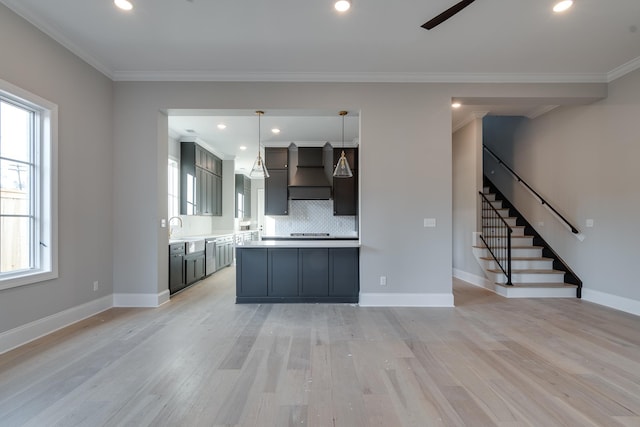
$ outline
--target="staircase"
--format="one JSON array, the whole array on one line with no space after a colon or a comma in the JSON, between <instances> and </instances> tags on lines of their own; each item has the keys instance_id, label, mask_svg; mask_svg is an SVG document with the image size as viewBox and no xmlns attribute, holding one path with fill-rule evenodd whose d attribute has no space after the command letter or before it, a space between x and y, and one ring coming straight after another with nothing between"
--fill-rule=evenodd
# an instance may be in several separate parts
<instances>
[{"instance_id":1,"label":"staircase","mask_svg":"<svg viewBox=\"0 0 640 427\"><path fill-rule=\"evenodd\" d=\"M486 186L483 190L483 194L512 229L511 238L511 285L506 284L507 277L480 238L473 248L474 255L483 269L488 280L487 287L506 298L573 298L580 296L578 284L579 280L566 267L562 262L528 223L519 214L497 191L491 191L491 187ZM489 219L489 211L494 212L490 209L483 209L482 216L483 232L487 234L500 233L499 226Z\"/></svg>"}]
</instances>

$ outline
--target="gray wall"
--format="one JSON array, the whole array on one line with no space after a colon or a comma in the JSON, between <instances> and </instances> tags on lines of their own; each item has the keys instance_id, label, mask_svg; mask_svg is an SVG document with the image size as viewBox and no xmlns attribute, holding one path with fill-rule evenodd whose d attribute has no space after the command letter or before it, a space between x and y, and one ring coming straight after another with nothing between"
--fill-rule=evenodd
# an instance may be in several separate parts
<instances>
[{"instance_id":1,"label":"gray wall","mask_svg":"<svg viewBox=\"0 0 640 427\"><path fill-rule=\"evenodd\" d=\"M483 124L481 119L476 119L453 134L452 150L453 158L453 268L462 272L480 277L484 277L483 271L472 253L473 239L473 233L481 231L480 206L478 192L482 190L482 140Z\"/></svg>"},{"instance_id":2,"label":"gray wall","mask_svg":"<svg viewBox=\"0 0 640 427\"><path fill-rule=\"evenodd\" d=\"M451 293L452 246L452 155L450 99L458 96L572 100L579 103L606 95L605 84L442 84L245 83L131 82L114 83L0 4L0 77L59 105L59 215L60 279L0 292L0 333L115 293L155 295L167 290L167 229L159 226L167 212L166 187L168 140L166 108L308 108L359 109L361 114L361 181L362 291L375 293ZM616 124L633 136L634 120ZM437 228L423 228L423 218L437 218ZM387 275L389 286L379 287L379 275ZM91 291L94 279L102 285L98 292Z\"/></svg>"},{"instance_id":3,"label":"gray wall","mask_svg":"<svg viewBox=\"0 0 640 427\"><path fill-rule=\"evenodd\" d=\"M512 153L512 162L510 166L581 230L585 237L584 241L578 240L527 193L504 174L493 161L485 156L486 168L495 169L497 177L504 182L516 205L535 227L541 221L545 225L536 227L542 235L567 262L583 281L586 289L640 301L640 288L637 284L637 245L640 240L640 228L636 225L640 214L640 169L637 164L640 157L640 132L638 122L640 115L640 69L610 83L608 98L590 105L558 108L530 122L518 130L512 148L496 146L496 150ZM586 219L594 219L594 228L585 228Z\"/></svg>"},{"instance_id":4,"label":"gray wall","mask_svg":"<svg viewBox=\"0 0 640 427\"><path fill-rule=\"evenodd\" d=\"M289 108L361 109L362 249L362 292L423 293L451 293L451 124L448 89L442 85L404 84L202 83L115 82L115 167L119 172L115 178L116 193L114 208L116 217L127 216L128 220L115 230L115 259L114 278L117 293L152 293L166 289L166 282L159 278L166 275L166 262L158 262L161 253L150 254L149 248L157 247L166 258L166 230L159 228L160 220L166 216L166 208L159 208L155 198L166 191L166 171L155 176L157 152L167 154L166 137L159 136L155 126L159 112L168 108ZM421 225L425 216L438 219L438 228L426 229ZM389 285L382 289L378 284L380 275L387 275ZM128 208L134 201L139 208L133 211ZM391 118L393 126L387 126Z\"/></svg>"},{"instance_id":5,"label":"gray wall","mask_svg":"<svg viewBox=\"0 0 640 427\"><path fill-rule=\"evenodd\" d=\"M59 224L59 279L11 289L0 292L0 333L22 325L111 294L113 279L112 233L113 229L112 204L113 199L112 82L104 76L20 18L4 6L0 5L0 78L57 104L59 109L58 150ZM93 292L93 283L96 279L101 286L97 292Z\"/></svg>"}]
</instances>

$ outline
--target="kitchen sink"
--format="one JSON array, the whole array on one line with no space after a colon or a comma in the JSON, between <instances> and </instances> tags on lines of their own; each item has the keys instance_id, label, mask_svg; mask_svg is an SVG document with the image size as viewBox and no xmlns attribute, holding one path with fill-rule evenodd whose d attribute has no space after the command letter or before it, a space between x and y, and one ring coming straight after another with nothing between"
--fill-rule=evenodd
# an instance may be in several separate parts
<instances>
[{"instance_id":1,"label":"kitchen sink","mask_svg":"<svg viewBox=\"0 0 640 427\"><path fill-rule=\"evenodd\" d=\"M197 252L201 252L205 250L205 238L182 238L181 240L185 241L185 250L187 254Z\"/></svg>"}]
</instances>

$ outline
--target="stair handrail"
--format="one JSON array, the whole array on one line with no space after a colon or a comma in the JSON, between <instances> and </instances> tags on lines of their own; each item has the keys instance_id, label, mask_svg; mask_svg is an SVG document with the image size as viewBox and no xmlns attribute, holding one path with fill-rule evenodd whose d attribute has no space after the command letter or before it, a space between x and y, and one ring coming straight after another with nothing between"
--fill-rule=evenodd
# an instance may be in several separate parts
<instances>
[{"instance_id":1,"label":"stair handrail","mask_svg":"<svg viewBox=\"0 0 640 427\"><path fill-rule=\"evenodd\" d=\"M483 243L506 277L506 285L511 286L513 285L512 280L512 270L511 266L512 262L512 257L511 238L513 231L512 227L507 222L493 205L483 192L478 192L482 199L482 209L485 210L484 205L489 206L495 215L506 229L507 233L506 240L507 244L506 257L506 266L503 266L500 258L493 252L498 248L488 243L491 239L489 233L485 233L485 228L489 228L484 223L484 217L482 227L484 232L479 236ZM484 238L486 234L487 239Z\"/></svg>"},{"instance_id":2,"label":"stair handrail","mask_svg":"<svg viewBox=\"0 0 640 427\"><path fill-rule=\"evenodd\" d=\"M574 226L550 204L537 192L528 184L514 171L497 156L493 151L483 144L483 148L493 157L497 160L499 164L509 171L509 172L517 181L528 189L533 195L539 199L540 203L551 211L572 233L576 234L580 234L580 231Z\"/></svg>"}]
</instances>

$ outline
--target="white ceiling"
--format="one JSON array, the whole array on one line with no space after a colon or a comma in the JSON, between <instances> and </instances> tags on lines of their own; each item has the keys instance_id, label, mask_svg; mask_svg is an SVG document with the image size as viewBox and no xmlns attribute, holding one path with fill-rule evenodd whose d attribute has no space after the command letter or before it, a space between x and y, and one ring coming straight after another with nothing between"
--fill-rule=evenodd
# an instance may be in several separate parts
<instances>
[{"instance_id":1,"label":"white ceiling","mask_svg":"<svg viewBox=\"0 0 640 427\"><path fill-rule=\"evenodd\" d=\"M576 0L574 7L564 14L555 14L550 10L555 0L479 0L430 32L419 26L459 0L355 0L350 11L341 15L334 10L332 0L133 0L134 10L128 13L115 8L112 0L0 0L4 4L114 80L309 81L528 82L607 82L640 67L640 0ZM237 147L244 143L251 150L257 142L257 121L253 111L234 112L170 111L170 127L173 135L194 136L184 129L193 129L196 135L227 157L238 156L239 167L248 167ZM341 129L337 112L267 112L263 124L263 142L340 140L335 135ZM452 121L454 129L480 113L536 116L554 106L530 104L507 105L503 102L476 100L453 112ZM345 141L357 137L357 117L349 115ZM317 124L307 122L303 127L312 133L299 134L295 123L301 116L316 117ZM276 138L269 133L272 118L284 131ZM223 120L230 122L225 133L220 133L214 125Z\"/></svg>"},{"instance_id":2,"label":"white ceiling","mask_svg":"<svg viewBox=\"0 0 640 427\"><path fill-rule=\"evenodd\" d=\"M171 137L180 140L190 140L194 138L223 159L235 159L235 167L237 172L248 174L256 157L258 146L258 118L254 110L169 110L169 125ZM266 110L260 121L260 139L262 146L288 146L293 142L299 146L322 146L328 141L335 147L342 147L342 118L337 111L315 110ZM345 146L358 145L359 125L358 112L351 112L345 117L344 134ZM226 125L226 129L220 129L216 126L221 123ZM275 135L272 131L273 128L278 128L281 132ZM240 150L241 145L247 150Z\"/></svg>"},{"instance_id":3,"label":"white ceiling","mask_svg":"<svg viewBox=\"0 0 640 427\"><path fill-rule=\"evenodd\" d=\"M355 0L351 10L342 15L333 10L333 0L132 0L135 9L127 13L114 7L112 0L0 0L5 4L115 80L197 79L202 80L291 80L484 81L605 81L622 66L640 65L640 0L576 0L574 7L564 14L555 14L550 10L555 0L478 0L448 21L428 32L419 26L459 0Z\"/></svg>"}]
</instances>

